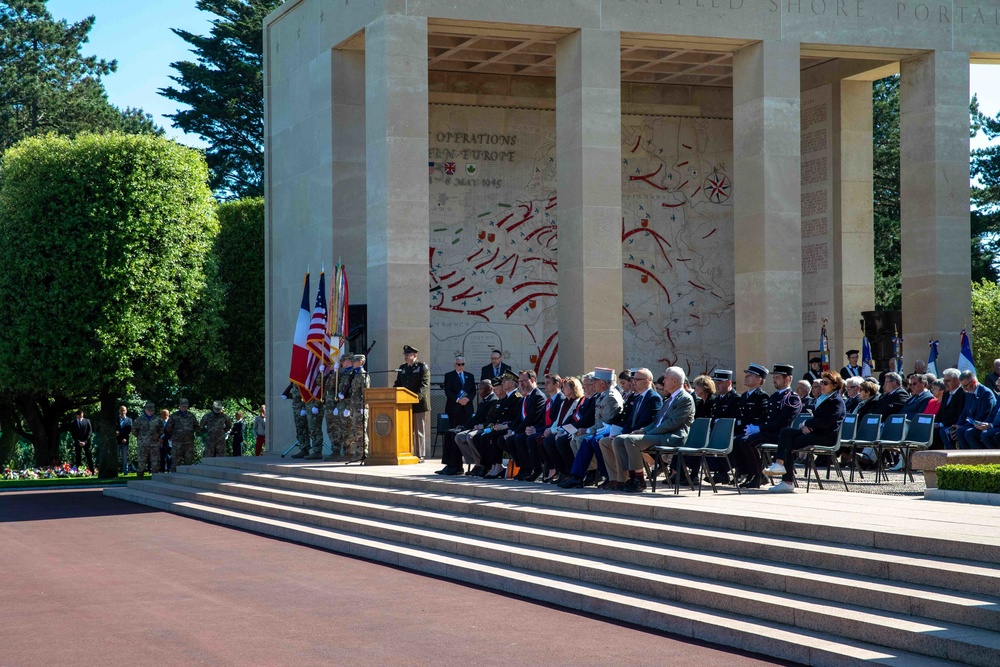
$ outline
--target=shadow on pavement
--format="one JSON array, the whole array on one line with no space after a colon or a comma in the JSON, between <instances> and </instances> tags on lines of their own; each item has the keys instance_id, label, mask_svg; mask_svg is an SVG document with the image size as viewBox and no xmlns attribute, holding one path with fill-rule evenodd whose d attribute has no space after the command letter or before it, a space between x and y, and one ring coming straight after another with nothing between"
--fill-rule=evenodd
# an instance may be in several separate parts
<instances>
[{"instance_id":1,"label":"shadow on pavement","mask_svg":"<svg viewBox=\"0 0 1000 667\"><path fill-rule=\"evenodd\" d=\"M11 491L0 494L0 523L11 522L47 520L152 513L158 511L147 507L103 496L102 488L73 490Z\"/></svg>"}]
</instances>

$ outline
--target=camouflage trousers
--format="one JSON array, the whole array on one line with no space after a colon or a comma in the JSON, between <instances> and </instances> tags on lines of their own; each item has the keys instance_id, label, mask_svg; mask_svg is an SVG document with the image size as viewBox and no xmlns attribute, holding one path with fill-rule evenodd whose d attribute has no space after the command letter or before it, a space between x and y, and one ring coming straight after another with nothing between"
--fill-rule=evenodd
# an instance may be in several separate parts
<instances>
[{"instance_id":1,"label":"camouflage trousers","mask_svg":"<svg viewBox=\"0 0 1000 667\"><path fill-rule=\"evenodd\" d=\"M210 436L206 437L203 458L212 457L226 457L226 440L223 434L222 436Z\"/></svg>"},{"instance_id":2,"label":"camouflage trousers","mask_svg":"<svg viewBox=\"0 0 1000 667\"><path fill-rule=\"evenodd\" d=\"M323 412L321 409L317 414L313 414L311 410L307 410L308 429L311 446L311 454L322 454L323 444Z\"/></svg>"},{"instance_id":3,"label":"camouflage trousers","mask_svg":"<svg viewBox=\"0 0 1000 667\"><path fill-rule=\"evenodd\" d=\"M301 448L305 449L308 448L310 442L308 420L305 416L295 412L294 417L294 422L296 434L296 438Z\"/></svg>"},{"instance_id":4,"label":"camouflage trousers","mask_svg":"<svg viewBox=\"0 0 1000 667\"><path fill-rule=\"evenodd\" d=\"M147 472L156 473L160 472L159 460L160 458L160 445L159 441L139 443L138 451L137 472L141 474Z\"/></svg>"},{"instance_id":5,"label":"camouflage trousers","mask_svg":"<svg viewBox=\"0 0 1000 667\"><path fill-rule=\"evenodd\" d=\"M336 456L346 456L345 440L349 425L350 420L339 415L334 415L331 410L326 413L326 423L327 433L331 443L332 454Z\"/></svg>"},{"instance_id":6,"label":"camouflage trousers","mask_svg":"<svg viewBox=\"0 0 1000 667\"><path fill-rule=\"evenodd\" d=\"M358 459L367 455L369 447L368 436L368 419L366 411L359 410L356 412L352 411L351 415L348 419L348 423L347 433L345 441L346 445L346 455L353 459Z\"/></svg>"},{"instance_id":7,"label":"camouflage trousers","mask_svg":"<svg viewBox=\"0 0 1000 667\"><path fill-rule=\"evenodd\" d=\"M192 465L194 460L194 441L192 437L190 440L179 440L175 438L173 441L173 456L171 468L171 472L176 472L176 465Z\"/></svg>"}]
</instances>

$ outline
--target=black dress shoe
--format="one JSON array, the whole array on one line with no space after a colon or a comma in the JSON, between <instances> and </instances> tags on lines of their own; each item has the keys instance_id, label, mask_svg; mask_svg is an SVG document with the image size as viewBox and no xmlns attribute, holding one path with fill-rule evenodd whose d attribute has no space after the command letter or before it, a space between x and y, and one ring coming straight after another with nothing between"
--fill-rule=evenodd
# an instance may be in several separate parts
<instances>
[{"instance_id":1,"label":"black dress shoe","mask_svg":"<svg viewBox=\"0 0 1000 667\"><path fill-rule=\"evenodd\" d=\"M463 474L463 470L462 466L450 466L441 473L446 476L454 476Z\"/></svg>"},{"instance_id":2,"label":"black dress shoe","mask_svg":"<svg viewBox=\"0 0 1000 667\"><path fill-rule=\"evenodd\" d=\"M753 489L760 488L761 484L761 480L759 476L753 476L748 479L739 485L741 489L742 488L746 488Z\"/></svg>"},{"instance_id":3,"label":"black dress shoe","mask_svg":"<svg viewBox=\"0 0 1000 667\"><path fill-rule=\"evenodd\" d=\"M725 472L718 471L713 474L712 480L714 484L719 485L719 484L726 485L730 484L731 482L729 474Z\"/></svg>"},{"instance_id":4,"label":"black dress shoe","mask_svg":"<svg viewBox=\"0 0 1000 667\"><path fill-rule=\"evenodd\" d=\"M530 470L525 468L521 468L517 474L512 479L519 481L523 481L527 479L531 472Z\"/></svg>"},{"instance_id":5,"label":"black dress shoe","mask_svg":"<svg viewBox=\"0 0 1000 667\"><path fill-rule=\"evenodd\" d=\"M558 473L553 473L552 475L545 477L541 480L544 483L552 483L557 479L558 475Z\"/></svg>"},{"instance_id":6,"label":"black dress shoe","mask_svg":"<svg viewBox=\"0 0 1000 667\"><path fill-rule=\"evenodd\" d=\"M597 482L597 475L595 471L590 471L585 476L582 481L583 486L595 486Z\"/></svg>"},{"instance_id":7,"label":"black dress shoe","mask_svg":"<svg viewBox=\"0 0 1000 667\"><path fill-rule=\"evenodd\" d=\"M502 478L506 475L507 469L502 467L499 472L493 475L489 474L484 475L484 479L498 479Z\"/></svg>"},{"instance_id":8,"label":"black dress shoe","mask_svg":"<svg viewBox=\"0 0 1000 667\"><path fill-rule=\"evenodd\" d=\"M570 476L565 480L557 485L559 488L568 489L583 488L584 486L583 480L579 478L574 476Z\"/></svg>"},{"instance_id":9,"label":"black dress shoe","mask_svg":"<svg viewBox=\"0 0 1000 667\"><path fill-rule=\"evenodd\" d=\"M485 471L481 465L476 465L468 472L464 474L467 476L482 476Z\"/></svg>"},{"instance_id":10,"label":"black dress shoe","mask_svg":"<svg viewBox=\"0 0 1000 667\"><path fill-rule=\"evenodd\" d=\"M629 480L621 487L620 491L627 493L641 493L645 487L645 482L634 478Z\"/></svg>"},{"instance_id":11,"label":"black dress shoe","mask_svg":"<svg viewBox=\"0 0 1000 667\"><path fill-rule=\"evenodd\" d=\"M529 472L529 474L523 478L524 481L529 482L535 482L539 477L542 473L542 470L534 469Z\"/></svg>"},{"instance_id":12,"label":"black dress shoe","mask_svg":"<svg viewBox=\"0 0 1000 667\"><path fill-rule=\"evenodd\" d=\"M453 474L449 472L451 470L451 466L445 466L445 467L439 470L435 471L435 474L442 475L444 475Z\"/></svg>"}]
</instances>

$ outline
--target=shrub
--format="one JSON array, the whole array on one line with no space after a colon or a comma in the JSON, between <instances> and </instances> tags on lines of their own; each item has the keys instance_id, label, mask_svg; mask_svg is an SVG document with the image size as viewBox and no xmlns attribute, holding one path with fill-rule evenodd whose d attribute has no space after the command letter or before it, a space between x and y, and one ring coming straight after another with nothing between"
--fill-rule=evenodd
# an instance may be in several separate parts
<instances>
[{"instance_id":1,"label":"shrub","mask_svg":"<svg viewBox=\"0 0 1000 667\"><path fill-rule=\"evenodd\" d=\"M1000 464L988 464L984 465L949 465L937 467L938 488L945 490L967 491L1000 494Z\"/></svg>"}]
</instances>

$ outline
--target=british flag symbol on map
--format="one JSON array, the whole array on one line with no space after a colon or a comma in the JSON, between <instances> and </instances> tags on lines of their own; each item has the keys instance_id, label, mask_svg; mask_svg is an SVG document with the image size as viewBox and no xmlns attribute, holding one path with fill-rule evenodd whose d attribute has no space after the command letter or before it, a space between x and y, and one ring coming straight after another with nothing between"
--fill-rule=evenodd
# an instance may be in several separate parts
<instances>
[{"instance_id":1,"label":"british flag symbol on map","mask_svg":"<svg viewBox=\"0 0 1000 667\"><path fill-rule=\"evenodd\" d=\"M456 163L452 162L446 162L444 165L446 175L454 175L456 172Z\"/></svg>"}]
</instances>

